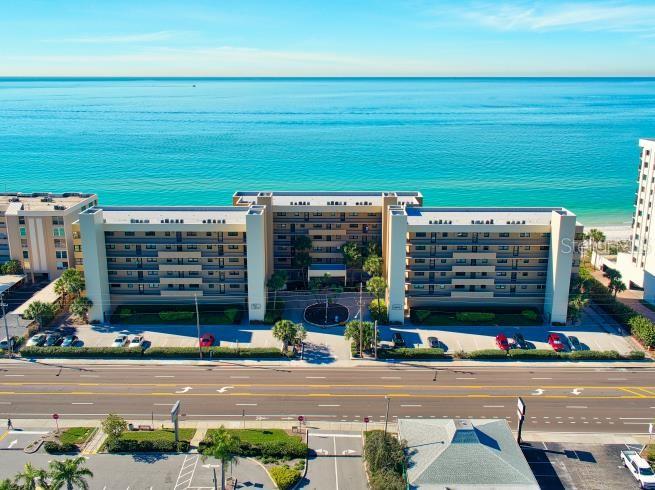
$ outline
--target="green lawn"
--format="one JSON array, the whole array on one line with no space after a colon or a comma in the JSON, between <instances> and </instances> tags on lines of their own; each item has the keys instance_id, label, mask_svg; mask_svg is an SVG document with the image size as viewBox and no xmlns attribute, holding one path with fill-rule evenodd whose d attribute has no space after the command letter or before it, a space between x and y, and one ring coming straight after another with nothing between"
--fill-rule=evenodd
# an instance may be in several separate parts
<instances>
[{"instance_id":1,"label":"green lawn","mask_svg":"<svg viewBox=\"0 0 655 490\"><path fill-rule=\"evenodd\" d=\"M164 430L142 431L126 431L121 435L120 439L125 440L163 440L174 441L175 439L173 429L162 429ZM185 428L181 428L179 431L180 440L185 441L190 441L195 434L195 429Z\"/></svg>"},{"instance_id":2,"label":"green lawn","mask_svg":"<svg viewBox=\"0 0 655 490\"><path fill-rule=\"evenodd\" d=\"M129 306L118 306L111 318L112 323L131 324L169 324L173 325L196 324L195 309L193 305L129 305ZM210 325L239 323L243 314L243 307L239 305L199 305L200 323ZM192 314L187 318L168 320L162 319L159 315L160 312L186 312Z\"/></svg>"},{"instance_id":3,"label":"green lawn","mask_svg":"<svg viewBox=\"0 0 655 490\"><path fill-rule=\"evenodd\" d=\"M66 444L70 443L72 444L79 445L85 442L90 435L94 428L92 427L74 427L66 429L60 436L59 439L62 444Z\"/></svg>"},{"instance_id":4,"label":"green lawn","mask_svg":"<svg viewBox=\"0 0 655 490\"><path fill-rule=\"evenodd\" d=\"M228 429L228 431L239 437L241 441L247 442L253 444L259 444L267 442L276 441L292 440L295 439L300 440L300 436L291 436L285 431L281 429ZM206 439L210 438L211 433L215 431L214 429L210 429L207 434Z\"/></svg>"}]
</instances>

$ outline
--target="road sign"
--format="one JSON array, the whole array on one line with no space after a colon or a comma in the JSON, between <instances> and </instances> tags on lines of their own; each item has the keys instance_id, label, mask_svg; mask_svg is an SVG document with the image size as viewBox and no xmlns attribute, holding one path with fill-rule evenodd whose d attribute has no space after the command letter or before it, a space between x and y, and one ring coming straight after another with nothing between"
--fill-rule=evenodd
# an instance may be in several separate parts
<instances>
[{"instance_id":1,"label":"road sign","mask_svg":"<svg viewBox=\"0 0 655 490\"><path fill-rule=\"evenodd\" d=\"M300 415L299 415L297 419L299 422L303 422L304 420L304 416Z\"/></svg>"},{"instance_id":2,"label":"road sign","mask_svg":"<svg viewBox=\"0 0 655 490\"><path fill-rule=\"evenodd\" d=\"M525 405L522 399L523 398L518 397L517 402L517 408L520 415L525 415Z\"/></svg>"},{"instance_id":3,"label":"road sign","mask_svg":"<svg viewBox=\"0 0 655 490\"><path fill-rule=\"evenodd\" d=\"M654 426L653 423L650 423L649 426L649 434L653 435L653 430Z\"/></svg>"},{"instance_id":4,"label":"road sign","mask_svg":"<svg viewBox=\"0 0 655 490\"><path fill-rule=\"evenodd\" d=\"M177 401L173 406L171 409L171 421L174 423L179 414L180 408L180 401Z\"/></svg>"},{"instance_id":5,"label":"road sign","mask_svg":"<svg viewBox=\"0 0 655 490\"><path fill-rule=\"evenodd\" d=\"M364 421L366 424L369 423L370 420L369 417L364 417Z\"/></svg>"},{"instance_id":6,"label":"road sign","mask_svg":"<svg viewBox=\"0 0 655 490\"><path fill-rule=\"evenodd\" d=\"M59 419L59 414L55 413L53 413L52 416L53 419L55 420Z\"/></svg>"}]
</instances>

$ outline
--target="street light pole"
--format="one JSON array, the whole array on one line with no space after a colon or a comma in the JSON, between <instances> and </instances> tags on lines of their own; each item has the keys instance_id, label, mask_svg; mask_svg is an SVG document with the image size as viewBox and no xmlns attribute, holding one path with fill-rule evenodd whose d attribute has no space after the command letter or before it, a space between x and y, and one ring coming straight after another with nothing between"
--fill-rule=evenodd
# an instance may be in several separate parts
<instances>
[{"instance_id":1,"label":"street light pole","mask_svg":"<svg viewBox=\"0 0 655 490\"><path fill-rule=\"evenodd\" d=\"M199 313L197 297L197 294L194 294L194 298L197 324L197 334L198 340L199 354L199 358L201 361L203 357L202 355L202 351L200 335L200 330Z\"/></svg>"},{"instance_id":2,"label":"street light pole","mask_svg":"<svg viewBox=\"0 0 655 490\"><path fill-rule=\"evenodd\" d=\"M359 296L359 325L360 329L359 342L359 348L360 358L363 358L363 332L362 309L362 289L363 285L360 281Z\"/></svg>"},{"instance_id":3,"label":"street light pole","mask_svg":"<svg viewBox=\"0 0 655 490\"><path fill-rule=\"evenodd\" d=\"M386 440L387 427L388 423L389 409L390 401L390 397L389 397L385 395L386 405L385 423L384 430L384 436Z\"/></svg>"},{"instance_id":4,"label":"street light pole","mask_svg":"<svg viewBox=\"0 0 655 490\"><path fill-rule=\"evenodd\" d=\"M8 353L11 358L13 348L12 341L9 335L8 325L6 315L5 307L8 306L4 302L4 294L0 294L0 306L2 309L2 315L4 320L4 324L6 337L8 344Z\"/></svg>"},{"instance_id":5,"label":"street light pole","mask_svg":"<svg viewBox=\"0 0 655 490\"><path fill-rule=\"evenodd\" d=\"M377 332L378 322L379 321L375 320L374 325L374 359L377 360Z\"/></svg>"}]
</instances>

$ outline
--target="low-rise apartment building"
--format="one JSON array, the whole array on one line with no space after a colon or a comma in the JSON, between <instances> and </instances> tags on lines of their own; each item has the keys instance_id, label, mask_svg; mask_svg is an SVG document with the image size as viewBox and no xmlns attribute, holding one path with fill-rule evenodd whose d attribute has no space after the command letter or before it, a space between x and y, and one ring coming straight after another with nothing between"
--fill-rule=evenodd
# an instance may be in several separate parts
<instances>
[{"instance_id":1,"label":"low-rise apartment building","mask_svg":"<svg viewBox=\"0 0 655 490\"><path fill-rule=\"evenodd\" d=\"M266 282L275 270L286 270L291 281L306 282L309 277L325 274L354 283L366 277L360 270L347 271L340 248L349 241L364 246L372 242L379 248L384 263L390 321L402 322L413 307L465 308L538 307L550 322L566 322L571 275L577 273L582 226L576 222L576 216L564 208L425 208L419 192L236 192L232 207L95 207L81 212L75 248L86 275L87 293L93 304L90 319L103 321L116 305L190 301L246 303L251 320L263 320L267 301ZM311 264L305 269L294 264L297 237L304 235L311 238Z\"/></svg>"},{"instance_id":2,"label":"low-rise apartment building","mask_svg":"<svg viewBox=\"0 0 655 490\"><path fill-rule=\"evenodd\" d=\"M21 263L26 275L32 279L45 278L52 280L56 278L66 269L72 266L74 253L73 242L72 225L78 218L80 212L99 203L95 194L71 193L55 194L47 193L0 193L0 264L14 258Z\"/></svg>"}]
</instances>

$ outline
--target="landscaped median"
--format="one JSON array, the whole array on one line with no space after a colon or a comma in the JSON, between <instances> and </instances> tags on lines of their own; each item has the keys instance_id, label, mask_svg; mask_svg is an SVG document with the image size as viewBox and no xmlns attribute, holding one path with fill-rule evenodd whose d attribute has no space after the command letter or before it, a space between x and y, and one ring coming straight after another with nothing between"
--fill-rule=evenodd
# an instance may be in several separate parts
<instances>
[{"instance_id":1,"label":"landscaped median","mask_svg":"<svg viewBox=\"0 0 655 490\"><path fill-rule=\"evenodd\" d=\"M199 359L199 347L152 347L144 350L118 347L63 347L59 346L45 347L29 346L20 350L21 356L27 358L113 358L136 359ZM202 347L203 359L258 359L287 358L287 355L277 348L242 348L220 347Z\"/></svg>"},{"instance_id":2,"label":"landscaped median","mask_svg":"<svg viewBox=\"0 0 655 490\"><path fill-rule=\"evenodd\" d=\"M57 434L56 440L46 441L43 446L44 450L50 454L56 454L73 453L78 452L83 445L89 440L94 431L94 427L71 427Z\"/></svg>"},{"instance_id":3,"label":"landscaped median","mask_svg":"<svg viewBox=\"0 0 655 490\"><path fill-rule=\"evenodd\" d=\"M541 349L512 349L505 351L498 349L486 349L469 352L456 352L455 357L459 359L484 360L551 360L555 361L610 360L645 360L645 353L641 351L633 351L627 354L623 355L616 351L587 351L557 352L553 350Z\"/></svg>"},{"instance_id":4,"label":"landscaped median","mask_svg":"<svg viewBox=\"0 0 655 490\"><path fill-rule=\"evenodd\" d=\"M378 349L378 359L415 359L419 360L442 359L447 357L443 349L439 348L396 348L392 349Z\"/></svg>"},{"instance_id":5,"label":"landscaped median","mask_svg":"<svg viewBox=\"0 0 655 490\"><path fill-rule=\"evenodd\" d=\"M188 452L190 448L190 442L195 434L195 429L181 428L179 431L179 441L176 446L174 431L173 429L126 431L121 434L118 438L112 438L106 441L103 449L110 453L158 452Z\"/></svg>"}]
</instances>

